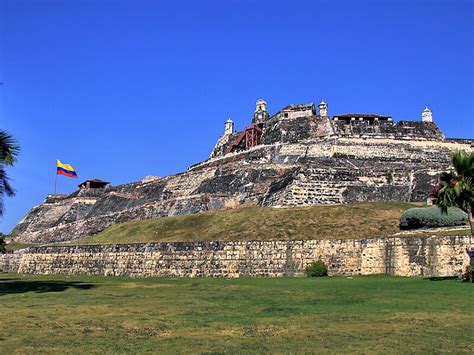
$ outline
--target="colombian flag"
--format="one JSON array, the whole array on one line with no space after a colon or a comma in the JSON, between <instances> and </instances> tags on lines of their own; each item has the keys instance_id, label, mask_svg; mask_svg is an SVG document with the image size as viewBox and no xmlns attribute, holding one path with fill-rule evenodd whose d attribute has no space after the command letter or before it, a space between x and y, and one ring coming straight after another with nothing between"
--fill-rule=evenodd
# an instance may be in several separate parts
<instances>
[{"instance_id":1,"label":"colombian flag","mask_svg":"<svg viewBox=\"0 0 474 355\"><path fill-rule=\"evenodd\" d=\"M61 163L59 159L57 161L57 175L63 175L68 177L77 178L77 175L74 169L71 165Z\"/></svg>"}]
</instances>

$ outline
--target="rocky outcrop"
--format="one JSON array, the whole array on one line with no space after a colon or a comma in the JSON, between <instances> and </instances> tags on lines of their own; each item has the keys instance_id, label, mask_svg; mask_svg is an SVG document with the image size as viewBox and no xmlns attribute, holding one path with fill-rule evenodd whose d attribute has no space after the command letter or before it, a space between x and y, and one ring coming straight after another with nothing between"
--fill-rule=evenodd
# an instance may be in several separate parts
<instances>
[{"instance_id":1,"label":"rocky outcrop","mask_svg":"<svg viewBox=\"0 0 474 355\"><path fill-rule=\"evenodd\" d=\"M232 132L220 138L210 159L191 167L184 173L166 177L155 177L138 182L100 189L82 189L67 196L49 196L44 203L33 208L12 231L20 242L48 243L77 239L94 234L116 223L134 220L195 213L210 210L252 205L271 206L295 206L373 201L421 201L427 198L427 192L439 173L449 168L449 152L456 150L471 151L472 140L446 140L434 123L403 121L395 124L386 116L381 116L385 121L376 121L373 115L360 116L355 122L351 117L342 116L346 121L316 115L314 104L302 105L290 105L261 124L258 144L249 147L245 144L235 145L236 150L229 152L229 145L236 136L245 139L241 132Z\"/></svg>"}]
</instances>

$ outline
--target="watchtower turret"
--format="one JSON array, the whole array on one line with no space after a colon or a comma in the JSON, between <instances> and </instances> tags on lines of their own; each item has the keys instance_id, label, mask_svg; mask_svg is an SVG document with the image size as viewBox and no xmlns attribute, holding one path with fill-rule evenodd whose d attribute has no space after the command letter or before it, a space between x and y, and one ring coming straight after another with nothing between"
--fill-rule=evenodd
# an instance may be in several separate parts
<instances>
[{"instance_id":1,"label":"watchtower turret","mask_svg":"<svg viewBox=\"0 0 474 355\"><path fill-rule=\"evenodd\" d=\"M433 117L432 112L427 106L422 112L422 122L433 122Z\"/></svg>"},{"instance_id":2,"label":"watchtower turret","mask_svg":"<svg viewBox=\"0 0 474 355\"><path fill-rule=\"evenodd\" d=\"M270 117L269 113L268 112L267 104L263 99L259 99L256 103L256 107L253 119L253 123L256 124L260 124L264 123L265 120Z\"/></svg>"},{"instance_id":3,"label":"watchtower turret","mask_svg":"<svg viewBox=\"0 0 474 355\"><path fill-rule=\"evenodd\" d=\"M234 133L234 122L229 118L225 123L224 135L230 135Z\"/></svg>"},{"instance_id":4,"label":"watchtower turret","mask_svg":"<svg viewBox=\"0 0 474 355\"><path fill-rule=\"evenodd\" d=\"M324 117L328 117L328 107L327 103L324 102L324 99L318 106L319 116Z\"/></svg>"}]
</instances>

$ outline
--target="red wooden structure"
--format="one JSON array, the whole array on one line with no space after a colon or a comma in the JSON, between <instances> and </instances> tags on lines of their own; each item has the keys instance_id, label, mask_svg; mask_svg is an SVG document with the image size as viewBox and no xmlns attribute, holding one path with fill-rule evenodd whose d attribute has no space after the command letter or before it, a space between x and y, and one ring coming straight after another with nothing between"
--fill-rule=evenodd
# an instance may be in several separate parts
<instances>
[{"instance_id":1,"label":"red wooden structure","mask_svg":"<svg viewBox=\"0 0 474 355\"><path fill-rule=\"evenodd\" d=\"M262 130L258 125L254 124L251 125L246 127L245 131L246 141L246 149L248 149L255 146L260 144L262 134Z\"/></svg>"},{"instance_id":2,"label":"red wooden structure","mask_svg":"<svg viewBox=\"0 0 474 355\"><path fill-rule=\"evenodd\" d=\"M262 128L255 124L253 124L246 127L244 131L240 132L238 136L230 143L226 150L226 154L234 151L240 146L242 146L243 141L245 138L245 149L248 149L257 145L261 144Z\"/></svg>"}]
</instances>

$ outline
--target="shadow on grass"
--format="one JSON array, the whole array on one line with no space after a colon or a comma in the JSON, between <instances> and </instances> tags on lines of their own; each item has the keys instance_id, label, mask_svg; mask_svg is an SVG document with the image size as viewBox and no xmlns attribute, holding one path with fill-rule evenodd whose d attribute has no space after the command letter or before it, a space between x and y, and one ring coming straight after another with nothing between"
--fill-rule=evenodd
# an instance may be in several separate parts
<instances>
[{"instance_id":1,"label":"shadow on grass","mask_svg":"<svg viewBox=\"0 0 474 355\"><path fill-rule=\"evenodd\" d=\"M88 283L79 282L71 281L30 281L24 280L11 279L7 280L0 280L0 296L8 294L16 294L30 292L42 293L51 292L61 292L66 290L72 288L83 290L87 290L96 287L94 284Z\"/></svg>"},{"instance_id":2,"label":"shadow on grass","mask_svg":"<svg viewBox=\"0 0 474 355\"><path fill-rule=\"evenodd\" d=\"M447 276L443 277L431 277L427 278L427 280L434 281L442 281L453 280L457 280L460 278L457 276Z\"/></svg>"}]
</instances>

